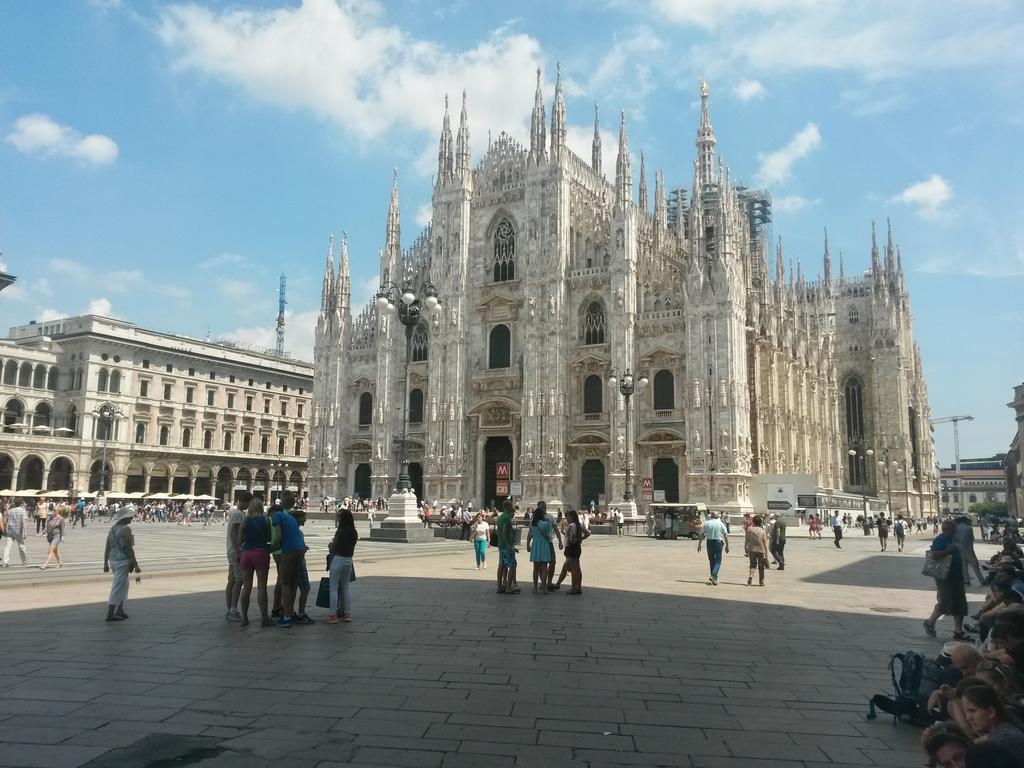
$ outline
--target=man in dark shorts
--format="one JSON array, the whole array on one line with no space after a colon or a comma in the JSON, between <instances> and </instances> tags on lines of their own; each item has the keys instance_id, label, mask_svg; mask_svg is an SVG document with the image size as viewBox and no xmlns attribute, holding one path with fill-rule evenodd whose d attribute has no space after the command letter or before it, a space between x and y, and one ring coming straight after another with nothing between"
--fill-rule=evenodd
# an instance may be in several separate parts
<instances>
[{"instance_id":1,"label":"man in dark shorts","mask_svg":"<svg viewBox=\"0 0 1024 768\"><path fill-rule=\"evenodd\" d=\"M889 533L889 520L883 515L878 516L877 527L877 531L880 543L881 552L887 551L887 544Z\"/></svg>"},{"instance_id":2,"label":"man in dark shorts","mask_svg":"<svg viewBox=\"0 0 1024 768\"><path fill-rule=\"evenodd\" d=\"M908 524L904 518L902 513L900 513L894 523L894 531L898 547L898 551L902 552L904 547Z\"/></svg>"},{"instance_id":3,"label":"man in dark shorts","mask_svg":"<svg viewBox=\"0 0 1024 768\"><path fill-rule=\"evenodd\" d=\"M289 629L293 624L295 598L304 559L305 545L296 519L290 512L295 502L294 494L287 492L281 496L282 509L274 513L271 519L273 534L271 544L272 550L280 548L280 555L277 560L278 580L281 590L281 616L276 626Z\"/></svg>"}]
</instances>

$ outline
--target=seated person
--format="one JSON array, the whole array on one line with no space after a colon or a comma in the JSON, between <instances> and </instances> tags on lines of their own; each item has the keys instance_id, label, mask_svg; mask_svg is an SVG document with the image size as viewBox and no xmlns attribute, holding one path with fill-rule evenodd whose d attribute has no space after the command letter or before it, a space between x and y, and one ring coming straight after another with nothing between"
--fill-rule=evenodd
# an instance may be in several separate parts
<instances>
[{"instance_id":1,"label":"seated person","mask_svg":"<svg viewBox=\"0 0 1024 768\"><path fill-rule=\"evenodd\" d=\"M1024 732L996 689L984 683L969 684L966 679L957 686L956 699L950 703L950 709L960 729L976 742L984 742L1003 746L1015 754L1024 754Z\"/></svg>"},{"instance_id":2,"label":"seated person","mask_svg":"<svg viewBox=\"0 0 1024 768\"><path fill-rule=\"evenodd\" d=\"M938 766L963 766L967 750L971 745L971 739L953 723L945 722L939 722L926 729L922 735L921 745L928 758L928 765L934 768Z\"/></svg>"},{"instance_id":3,"label":"seated person","mask_svg":"<svg viewBox=\"0 0 1024 768\"><path fill-rule=\"evenodd\" d=\"M977 630L982 641L984 641L998 617L1011 605L1022 603L1021 594L1014 590L1010 582L1001 580L994 582L991 586L989 595L975 617L978 621Z\"/></svg>"},{"instance_id":4,"label":"seated person","mask_svg":"<svg viewBox=\"0 0 1024 768\"><path fill-rule=\"evenodd\" d=\"M1024 718L1024 693L1021 686L1018 682L1014 670L1010 667L995 660L985 659L977 665L975 676L997 690L1000 695L1010 708L1015 717L1020 721Z\"/></svg>"},{"instance_id":5,"label":"seated person","mask_svg":"<svg viewBox=\"0 0 1024 768\"><path fill-rule=\"evenodd\" d=\"M994 649L985 655L989 658L1011 667L1015 672L1018 682L1024 681L1024 610L1020 610L1015 606L1011 606L997 619L989 635Z\"/></svg>"},{"instance_id":6,"label":"seated person","mask_svg":"<svg viewBox=\"0 0 1024 768\"><path fill-rule=\"evenodd\" d=\"M983 681L973 677L978 666L984 659L980 652L973 646L967 643L959 643L950 652L951 667L944 674L937 689L930 694L927 703L928 714L935 720L943 720L949 717L949 703L953 700L956 688L964 680L974 680L975 684Z\"/></svg>"}]
</instances>

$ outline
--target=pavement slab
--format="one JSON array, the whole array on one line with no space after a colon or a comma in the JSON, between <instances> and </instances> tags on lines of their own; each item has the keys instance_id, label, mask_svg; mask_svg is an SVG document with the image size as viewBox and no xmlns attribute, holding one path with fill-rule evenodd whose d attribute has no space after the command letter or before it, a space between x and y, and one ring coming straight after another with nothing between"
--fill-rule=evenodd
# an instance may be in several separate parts
<instances>
[{"instance_id":1,"label":"pavement slab","mask_svg":"<svg viewBox=\"0 0 1024 768\"><path fill-rule=\"evenodd\" d=\"M214 768L329 768L342 765L459 768L662 766L766 768L919 765L918 730L864 717L869 695L889 690L888 657L897 650L916 649L933 656L947 637L925 638L919 626L934 602L931 584L918 573L927 538L913 538L905 553L879 553L873 539L848 538L842 551L793 535L787 548L787 569L768 573L766 589L748 588L743 558L727 556L720 587L705 584L707 562L691 542L657 542L640 536L590 538L584 550L584 595L495 595L492 574L474 571L469 544L389 545L360 542L352 624L261 629L224 621L223 574L208 572L224 531L142 526L136 537L154 539L140 552L200 551L185 575L169 559L130 590L128 622L102 621L108 584L87 569L97 553L82 552L80 564L47 583L52 573L0 573L0 638L6 659L5 695L0 700L0 768L149 768L174 764ZM310 537L314 570L322 565L327 530ZM84 548L105 529L89 527L68 542Z\"/></svg>"}]
</instances>

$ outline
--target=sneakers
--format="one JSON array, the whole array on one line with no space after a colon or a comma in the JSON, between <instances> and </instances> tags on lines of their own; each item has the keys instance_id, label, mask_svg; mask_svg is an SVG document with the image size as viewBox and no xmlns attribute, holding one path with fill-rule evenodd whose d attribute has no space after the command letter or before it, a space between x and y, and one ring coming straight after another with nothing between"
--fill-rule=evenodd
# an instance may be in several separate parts
<instances>
[{"instance_id":1,"label":"sneakers","mask_svg":"<svg viewBox=\"0 0 1024 768\"><path fill-rule=\"evenodd\" d=\"M277 628L292 628L292 619L285 617L281 617L276 623Z\"/></svg>"},{"instance_id":2,"label":"sneakers","mask_svg":"<svg viewBox=\"0 0 1024 768\"><path fill-rule=\"evenodd\" d=\"M716 586L718 585L718 581L716 577L711 577L709 580L710 584Z\"/></svg>"},{"instance_id":3,"label":"sneakers","mask_svg":"<svg viewBox=\"0 0 1024 768\"><path fill-rule=\"evenodd\" d=\"M240 613L241 612L228 610L225 614L225 620L230 621L242 621L242 617Z\"/></svg>"},{"instance_id":4,"label":"sneakers","mask_svg":"<svg viewBox=\"0 0 1024 768\"><path fill-rule=\"evenodd\" d=\"M313 619L306 614L302 614L294 617L293 622L298 625L312 625L316 623Z\"/></svg>"},{"instance_id":5,"label":"sneakers","mask_svg":"<svg viewBox=\"0 0 1024 768\"><path fill-rule=\"evenodd\" d=\"M351 622L352 620L351 615L344 612L341 616L341 620L344 622Z\"/></svg>"},{"instance_id":6,"label":"sneakers","mask_svg":"<svg viewBox=\"0 0 1024 768\"><path fill-rule=\"evenodd\" d=\"M338 619L337 615L333 614L328 614L322 621L323 623L328 624L338 624Z\"/></svg>"}]
</instances>

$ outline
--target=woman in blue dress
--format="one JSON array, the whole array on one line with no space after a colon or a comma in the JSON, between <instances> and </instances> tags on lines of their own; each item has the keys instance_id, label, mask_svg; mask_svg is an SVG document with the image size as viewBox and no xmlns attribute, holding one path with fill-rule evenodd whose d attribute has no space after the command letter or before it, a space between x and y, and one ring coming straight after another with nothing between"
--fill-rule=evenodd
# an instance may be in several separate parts
<instances>
[{"instance_id":1,"label":"woman in blue dress","mask_svg":"<svg viewBox=\"0 0 1024 768\"><path fill-rule=\"evenodd\" d=\"M552 523L543 508L534 509L527 539L527 548L530 554L530 560L533 564L533 576L534 592L547 593L548 570L554 558L551 542L552 534Z\"/></svg>"}]
</instances>

